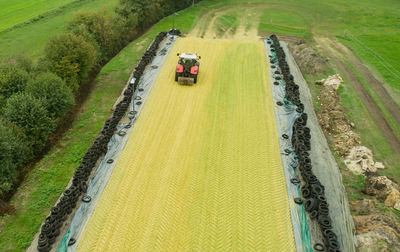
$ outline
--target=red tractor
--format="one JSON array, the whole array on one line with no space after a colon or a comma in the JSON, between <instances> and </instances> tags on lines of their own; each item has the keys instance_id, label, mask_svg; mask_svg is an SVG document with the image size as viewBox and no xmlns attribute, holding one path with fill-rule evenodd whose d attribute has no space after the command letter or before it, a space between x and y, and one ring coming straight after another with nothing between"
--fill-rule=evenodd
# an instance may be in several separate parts
<instances>
[{"instance_id":1,"label":"red tractor","mask_svg":"<svg viewBox=\"0 0 400 252\"><path fill-rule=\"evenodd\" d=\"M198 61L201 57L196 55L196 54L185 53L179 54L178 52L177 56L179 57L178 64L176 68L175 79L178 83L185 84L192 84L197 83L197 80L200 62Z\"/></svg>"}]
</instances>

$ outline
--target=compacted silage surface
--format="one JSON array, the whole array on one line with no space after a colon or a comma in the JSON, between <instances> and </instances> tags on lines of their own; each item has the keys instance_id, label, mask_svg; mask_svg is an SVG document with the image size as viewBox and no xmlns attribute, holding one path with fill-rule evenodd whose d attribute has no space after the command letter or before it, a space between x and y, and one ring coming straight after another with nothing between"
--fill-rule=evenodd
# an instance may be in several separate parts
<instances>
[{"instance_id":1,"label":"compacted silage surface","mask_svg":"<svg viewBox=\"0 0 400 252\"><path fill-rule=\"evenodd\" d=\"M194 38L181 38L176 41L162 69L146 103L130 135L126 147L118 159L115 169L78 243L78 251L179 251L186 250L216 251L235 250L294 251L295 247L286 186L280 153L265 51L262 41L209 40ZM201 56L198 83L193 86L178 85L174 80L177 52L196 52Z\"/></svg>"}]
</instances>

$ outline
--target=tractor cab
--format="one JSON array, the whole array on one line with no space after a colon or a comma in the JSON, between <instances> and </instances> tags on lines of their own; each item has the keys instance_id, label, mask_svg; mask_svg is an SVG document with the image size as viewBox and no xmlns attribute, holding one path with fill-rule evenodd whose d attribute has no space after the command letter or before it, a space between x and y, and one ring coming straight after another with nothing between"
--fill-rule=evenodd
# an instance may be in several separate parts
<instances>
[{"instance_id":1,"label":"tractor cab","mask_svg":"<svg viewBox=\"0 0 400 252\"><path fill-rule=\"evenodd\" d=\"M187 53L178 54L177 55L179 58L178 63L176 68L175 79L178 83L185 84L192 84L197 83L197 79L199 68L200 63L198 61L201 57L195 54Z\"/></svg>"}]
</instances>

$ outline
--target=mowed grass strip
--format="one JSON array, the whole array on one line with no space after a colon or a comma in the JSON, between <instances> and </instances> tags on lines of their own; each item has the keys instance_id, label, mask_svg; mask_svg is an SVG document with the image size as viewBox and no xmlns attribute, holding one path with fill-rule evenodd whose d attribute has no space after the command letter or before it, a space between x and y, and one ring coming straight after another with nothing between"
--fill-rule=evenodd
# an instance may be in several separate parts
<instances>
[{"instance_id":1,"label":"mowed grass strip","mask_svg":"<svg viewBox=\"0 0 400 252\"><path fill-rule=\"evenodd\" d=\"M115 169L79 241L78 251L144 251L228 251L232 250L255 251L267 250L276 251L295 251L289 205L280 153L264 46L261 40L244 42L190 38L181 38L176 42L160 73L141 114L132 131L125 149L118 159ZM198 83L192 86L180 85L174 81L175 68L177 61L176 52L194 52L202 56Z\"/></svg>"}]
</instances>

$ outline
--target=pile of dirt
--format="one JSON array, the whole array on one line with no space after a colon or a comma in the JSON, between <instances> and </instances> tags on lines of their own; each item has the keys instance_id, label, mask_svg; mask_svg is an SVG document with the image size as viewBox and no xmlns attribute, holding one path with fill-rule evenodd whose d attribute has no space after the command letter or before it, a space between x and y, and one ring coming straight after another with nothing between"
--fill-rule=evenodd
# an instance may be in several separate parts
<instances>
[{"instance_id":1,"label":"pile of dirt","mask_svg":"<svg viewBox=\"0 0 400 252\"><path fill-rule=\"evenodd\" d=\"M324 79L316 81L316 84L318 84L326 86L331 86L336 90L338 90L339 86L343 83L343 79L342 78L339 74L329 76L327 79Z\"/></svg>"},{"instance_id":2,"label":"pile of dirt","mask_svg":"<svg viewBox=\"0 0 400 252\"><path fill-rule=\"evenodd\" d=\"M395 208L396 210L400 211L400 198L399 185L385 176L379 176L375 173L365 173L365 193L371 196L375 196L379 201L384 202L386 206Z\"/></svg>"},{"instance_id":3,"label":"pile of dirt","mask_svg":"<svg viewBox=\"0 0 400 252\"><path fill-rule=\"evenodd\" d=\"M300 67L302 71L310 74L314 74L319 73L325 71L327 67L326 68L327 59L322 56L319 53L316 48L307 45L304 40L299 40L293 43L289 43L289 48L296 60L296 62Z\"/></svg>"},{"instance_id":4,"label":"pile of dirt","mask_svg":"<svg viewBox=\"0 0 400 252\"><path fill-rule=\"evenodd\" d=\"M339 96L337 90L341 82L343 81L340 75L336 74L325 79L317 81L316 83L323 86L322 87L317 97L320 106L320 110L317 114L319 122L324 132L330 136L334 142L334 149L341 157L345 157L349 153L350 149L360 144L360 138L353 130L354 124L349 121L339 103Z\"/></svg>"},{"instance_id":5,"label":"pile of dirt","mask_svg":"<svg viewBox=\"0 0 400 252\"><path fill-rule=\"evenodd\" d=\"M323 130L333 142L334 151L339 154L349 170L355 173L364 175L366 183L364 192L369 195L374 197L388 206L400 210L400 196L399 187L396 183L384 176L378 176L376 173L378 169L383 169L384 167L382 163L374 161L372 151L365 146L361 146L360 137L352 129L356 126L349 121L339 103L339 99L338 90L343 81L340 75L336 74L324 79L320 80L315 83L321 86L317 98L321 109L317 113L318 119ZM353 218L356 229L356 235L358 243L357 248L361 251L389 251L390 248L400 252L400 227L397 223L396 217L391 213L384 213L380 212L372 199L358 199L350 202L350 208L353 213L358 213Z\"/></svg>"},{"instance_id":6,"label":"pile of dirt","mask_svg":"<svg viewBox=\"0 0 400 252\"><path fill-rule=\"evenodd\" d=\"M339 103L339 96L337 90L340 85L343 81L339 74L335 74L325 79L317 81L316 84L323 85L317 97L320 104L320 110L317 114L320 124L325 133L333 140L335 152L341 156L349 170L357 174L363 174L366 178L366 192L370 195L375 196L389 207L394 207L397 203L400 210L400 192L398 192L398 185L394 182L384 176L378 176L376 173L378 169L383 169L384 165L380 162L375 162L373 158L373 154L371 150L364 146L360 145L360 138L353 130L355 125L349 122L342 108Z\"/></svg>"},{"instance_id":7,"label":"pile of dirt","mask_svg":"<svg viewBox=\"0 0 400 252\"><path fill-rule=\"evenodd\" d=\"M396 183L384 176L378 176L376 173L378 169L383 169L384 167L382 163L374 161L372 151L366 147L360 145L360 138L352 129L356 126L348 120L342 108L339 103L339 96L337 91L343 80L337 73L325 79L317 81L316 84L321 85L321 89L317 98L321 108L317 115L321 126L326 135L333 141L334 147L334 151L341 156L349 170L357 174L361 174L365 176L365 193L376 198L387 206L400 210L400 196L399 187ZM400 226L397 225L396 217L378 211L373 200L362 199L349 202L351 211L358 214L352 216L355 224L359 251L389 251L388 248L400 248Z\"/></svg>"},{"instance_id":8,"label":"pile of dirt","mask_svg":"<svg viewBox=\"0 0 400 252\"><path fill-rule=\"evenodd\" d=\"M400 251L400 228L398 215L383 206L378 201L383 202L387 207L391 207L400 210L400 197L399 186L392 180L384 176L377 176L376 171L384 168L383 164L379 162L374 162L372 151L361 145L360 137L353 130L356 125L348 120L339 102L338 90L344 79L336 74L316 82L317 85L321 85L318 91L317 99L320 107L316 112L320 124L325 134L332 144L333 151L339 155L345 163L350 171L361 174L365 177L365 188L363 191L367 197L361 197L355 200L349 201L350 209L353 214L353 218L356 229L357 247L357 251ZM290 48L303 73L308 73L316 76L324 73L324 66L326 61L315 48L307 45L302 41L297 41L290 43ZM341 175L345 176L346 172Z\"/></svg>"},{"instance_id":9,"label":"pile of dirt","mask_svg":"<svg viewBox=\"0 0 400 252\"><path fill-rule=\"evenodd\" d=\"M357 245L359 251L400 251L400 225L390 216L384 215L378 211L377 207L374 201L370 199L362 199L362 200L350 202L350 207L352 211L358 212L358 215L352 217L356 227L358 246Z\"/></svg>"},{"instance_id":10,"label":"pile of dirt","mask_svg":"<svg viewBox=\"0 0 400 252\"><path fill-rule=\"evenodd\" d=\"M346 165L349 170L357 174L365 174L366 172L370 172L375 173L379 169L383 169L384 165L380 162L374 162L373 157L372 151L368 148L364 146L354 146L349 152L349 153L344 160Z\"/></svg>"}]
</instances>

